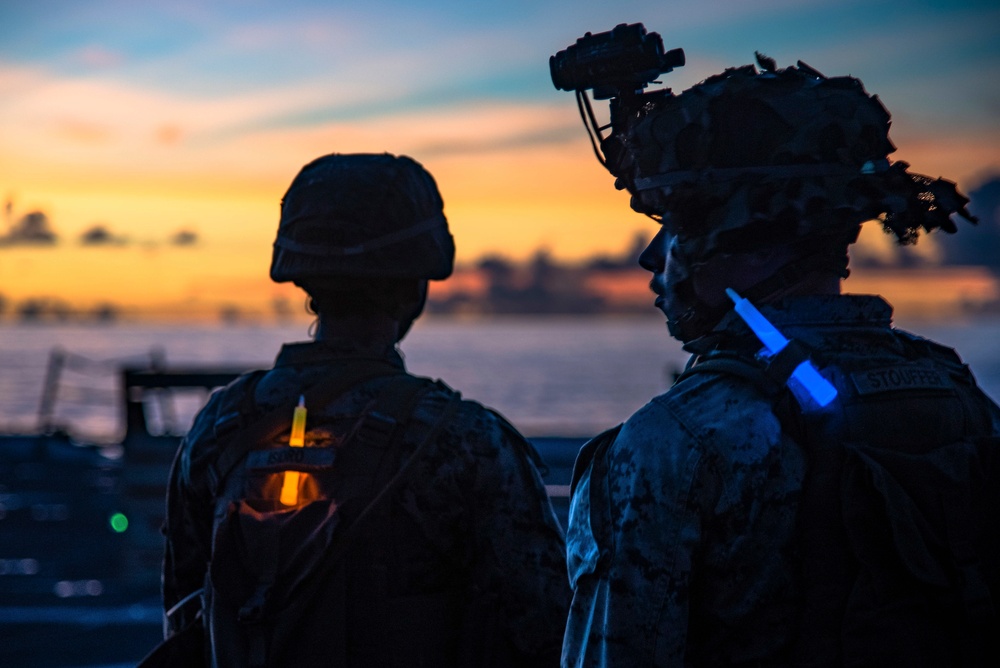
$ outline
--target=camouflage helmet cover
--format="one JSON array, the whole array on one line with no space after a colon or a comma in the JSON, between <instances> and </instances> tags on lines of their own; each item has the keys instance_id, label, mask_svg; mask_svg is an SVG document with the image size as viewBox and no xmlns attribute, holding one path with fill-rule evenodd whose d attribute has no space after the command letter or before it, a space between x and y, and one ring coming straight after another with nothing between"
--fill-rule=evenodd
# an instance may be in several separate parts
<instances>
[{"instance_id":1,"label":"camouflage helmet cover","mask_svg":"<svg viewBox=\"0 0 1000 668\"><path fill-rule=\"evenodd\" d=\"M696 261L720 252L733 252L800 240L819 246L825 241L844 248L856 238L859 224L875 218L903 244L915 242L920 229L956 231L950 215L956 212L974 222L964 206L968 201L951 182L909 173L907 162L890 163L886 156L895 150L888 137L890 116L876 96L869 96L858 79L847 77L827 78L800 61L798 66L777 70L772 60L758 54L762 72L751 65L728 69L677 95L642 95L649 100L633 110L602 143L609 171L617 177L616 187L630 190L632 209L661 218L689 258Z\"/></svg>"},{"instance_id":2,"label":"camouflage helmet cover","mask_svg":"<svg viewBox=\"0 0 1000 668\"><path fill-rule=\"evenodd\" d=\"M299 284L330 283L342 278L445 279L453 269L454 246L443 211L443 202L433 178L420 164L408 157L385 154L331 154L317 159L303 167L282 199L280 223L273 251L270 275L275 282L293 281Z\"/></svg>"}]
</instances>

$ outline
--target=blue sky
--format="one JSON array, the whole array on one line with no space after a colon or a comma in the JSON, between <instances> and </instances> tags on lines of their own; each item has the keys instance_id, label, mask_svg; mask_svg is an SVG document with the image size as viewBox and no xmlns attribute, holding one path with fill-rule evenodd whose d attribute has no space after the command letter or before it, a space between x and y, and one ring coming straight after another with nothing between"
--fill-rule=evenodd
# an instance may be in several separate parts
<instances>
[{"instance_id":1,"label":"blue sky","mask_svg":"<svg viewBox=\"0 0 1000 668\"><path fill-rule=\"evenodd\" d=\"M290 96L309 86L315 95L280 113L266 111L215 131L249 131L261 125L294 126L447 106L471 100L483 103L514 100L549 104L556 94L547 77L547 57L587 31L602 31L620 22L642 21L668 44L687 50L689 67L670 76L673 87L686 87L721 67L749 62L758 49L788 65L801 58L825 73L858 75L895 113L913 121L920 130L940 122L994 124L1000 114L1000 88L994 84L1000 69L1000 5L985 1L787 0L699 2L593 1L363 2L161 2L6 0L0 6L0 58L5 64L38 68L55 77L104 77L131 86L208 99L264 91Z\"/></svg>"},{"instance_id":2,"label":"blue sky","mask_svg":"<svg viewBox=\"0 0 1000 668\"><path fill-rule=\"evenodd\" d=\"M14 217L36 208L47 213L61 238L75 238L99 224L114 238L140 241L147 250L182 229L194 231L227 278L238 283L266 266L281 194L300 166L331 151L387 151L412 155L438 178L462 261L493 251L521 257L541 246L566 259L625 248L637 230L649 232L650 221L628 210L628 201L594 159L571 94L552 88L547 58L585 34L639 21L662 35L666 48L683 47L688 64L664 77L664 84L680 91L727 67L751 63L757 49L786 66L800 59L829 76L852 74L878 95L893 115L892 139L914 171L955 180L968 191L1000 170L1000 4L986 1L870 0L659 0L546 0L275 2L0 0L0 196L11 202ZM0 257L0 285L9 293L51 289L56 260L26 251L16 272ZM163 263L162 290L179 297L211 277L177 260ZM90 290L115 283L113 275Z\"/></svg>"}]
</instances>

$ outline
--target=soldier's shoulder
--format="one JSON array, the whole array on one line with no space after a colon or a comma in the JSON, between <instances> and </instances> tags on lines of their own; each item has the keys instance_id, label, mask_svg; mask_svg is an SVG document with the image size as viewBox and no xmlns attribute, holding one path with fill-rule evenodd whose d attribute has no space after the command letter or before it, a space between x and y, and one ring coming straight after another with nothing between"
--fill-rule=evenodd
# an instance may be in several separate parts
<instances>
[{"instance_id":1,"label":"soldier's shoulder","mask_svg":"<svg viewBox=\"0 0 1000 668\"><path fill-rule=\"evenodd\" d=\"M254 371L240 376L227 385L212 392L203 408L197 413L190 428L181 443L181 456L185 476L190 476L206 466L218 453L220 437L234 430L241 424L248 405L252 399L254 388L264 372Z\"/></svg>"},{"instance_id":2,"label":"soldier's shoulder","mask_svg":"<svg viewBox=\"0 0 1000 668\"><path fill-rule=\"evenodd\" d=\"M416 412L421 421L430 422L443 411L445 405L452 401L456 402L452 416L444 427L448 442L454 447L459 447L474 455L495 454L500 448L525 445L527 441L517 428L501 413L475 400L463 397L460 393L438 379L426 392Z\"/></svg>"},{"instance_id":3,"label":"soldier's shoulder","mask_svg":"<svg viewBox=\"0 0 1000 668\"><path fill-rule=\"evenodd\" d=\"M712 451L725 454L740 449L749 454L758 451L762 453L781 438L781 424L774 411L773 400L749 379L721 371L711 371L684 378L665 392L652 399L627 420L620 436L626 446L644 450L650 457L659 457L664 448L677 450Z\"/></svg>"},{"instance_id":4,"label":"soldier's shoulder","mask_svg":"<svg viewBox=\"0 0 1000 668\"><path fill-rule=\"evenodd\" d=\"M693 427L719 423L744 420L747 415L771 412L773 397L765 383L765 378L752 365L740 362L710 367L699 373L684 377L665 392L653 399L650 403L664 408L674 417Z\"/></svg>"},{"instance_id":5,"label":"soldier's shoulder","mask_svg":"<svg viewBox=\"0 0 1000 668\"><path fill-rule=\"evenodd\" d=\"M894 329L893 333L897 340L901 341L911 349L916 351L918 355L950 368L954 371L963 370L965 366L959 354L955 349L919 335L900 329Z\"/></svg>"}]
</instances>

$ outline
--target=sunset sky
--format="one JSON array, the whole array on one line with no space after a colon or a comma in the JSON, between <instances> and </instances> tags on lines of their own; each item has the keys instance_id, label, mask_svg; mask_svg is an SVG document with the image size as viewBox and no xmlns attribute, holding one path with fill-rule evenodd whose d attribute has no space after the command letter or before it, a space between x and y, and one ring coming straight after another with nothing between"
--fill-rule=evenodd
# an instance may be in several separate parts
<instances>
[{"instance_id":1,"label":"sunset sky","mask_svg":"<svg viewBox=\"0 0 1000 668\"><path fill-rule=\"evenodd\" d=\"M799 59L826 74L858 76L893 114L894 159L905 160L919 173L950 178L967 191L1000 173L1000 10L995 0L657 0L423 0L419 2L241 1L0 0L0 193L6 208L0 238L29 211L45 212L59 243L43 248L10 243L0 246L0 292L10 302L45 294L83 305L106 301L135 306L267 301L282 292L266 280L280 197L301 165L327 152L388 152L411 155L437 177L462 263L492 251L520 259L542 246L561 260L626 249L637 230L652 234L654 223L628 209L628 199L594 158L571 94L553 89L547 59L583 35L638 21L662 35L666 48L683 47L688 64L663 78L677 92L728 66L751 63L756 49L789 66Z\"/></svg>"}]
</instances>

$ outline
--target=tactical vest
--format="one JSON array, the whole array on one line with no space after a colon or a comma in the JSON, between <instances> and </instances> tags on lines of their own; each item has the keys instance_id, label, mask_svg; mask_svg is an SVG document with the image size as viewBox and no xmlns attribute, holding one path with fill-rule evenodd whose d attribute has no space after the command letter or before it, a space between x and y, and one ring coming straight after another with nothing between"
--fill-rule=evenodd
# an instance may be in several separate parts
<instances>
[{"instance_id":1,"label":"tactical vest","mask_svg":"<svg viewBox=\"0 0 1000 668\"><path fill-rule=\"evenodd\" d=\"M306 447L286 446L292 406L286 407L282 431L262 436L252 399L255 382L253 376L230 389L222 401L241 424L233 433L219 435L227 443L214 469L216 499L211 562L206 575L204 613L212 666L445 666L455 664L464 589L394 598L388 588L390 570L406 549L390 531L391 497L407 480L411 465L436 438L459 404L455 392L434 426L408 440L420 442L407 458L401 446L410 415L420 396L435 383L391 369L346 371L337 392L325 391L331 398L367 376L391 374L380 394L351 428L326 430L314 420L307 433ZM297 502L290 507L279 500L281 485L291 470L300 477Z\"/></svg>"},{"instance_id":2,"label":"tactical vest","mask_svg":"<svg viewBox=\"0 0 1000 668\"><path fill-rule=\"evenodd\" d=\"M802 412L785 386L788 370L771 368L764 360L723 351L696 359L677 381L702 373L729 374L747 379L771 399L784 431L807 452L808 468L798 515L802 594L797 641L781 664L807 666L1000 666L1000 443L993 426L990 400L979 390L970 371L952 350L896 330L896 346L805 352L837 388L838 398L825 410Z\"/></svg>"}]
</instances>

